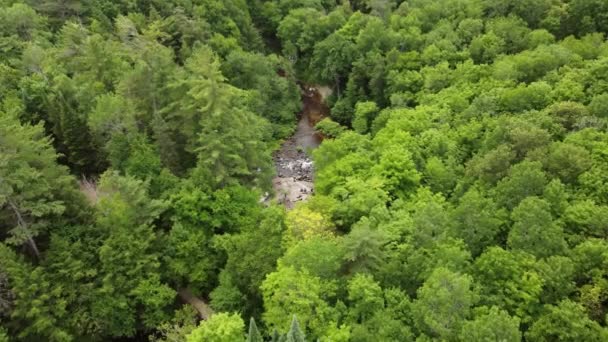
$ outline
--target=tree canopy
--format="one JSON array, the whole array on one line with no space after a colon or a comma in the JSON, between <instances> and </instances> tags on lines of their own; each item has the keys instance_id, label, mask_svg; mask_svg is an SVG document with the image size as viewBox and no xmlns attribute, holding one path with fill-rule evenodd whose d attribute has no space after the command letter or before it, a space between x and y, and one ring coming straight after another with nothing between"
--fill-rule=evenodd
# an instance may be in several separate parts
<instances>
[{"instance_id":1,"label":"tree canopy","mask_svg":"<svg viewBox=\"0 0 608 342\"><path fill-rule=\"evenodd\" d=\"M0 342L17 341L298 341L607 341L608 337L608 4L605 0L97 0L0 0ZM312 179L291 179L295 184L311 183L314 191L307 200L288 209L277 200L276 166L295 168L275 153L282 146L290 146L314 168ZM299 124L315 130L320 146L312 151L294 146Z\"/></svg>"}]
</instances>

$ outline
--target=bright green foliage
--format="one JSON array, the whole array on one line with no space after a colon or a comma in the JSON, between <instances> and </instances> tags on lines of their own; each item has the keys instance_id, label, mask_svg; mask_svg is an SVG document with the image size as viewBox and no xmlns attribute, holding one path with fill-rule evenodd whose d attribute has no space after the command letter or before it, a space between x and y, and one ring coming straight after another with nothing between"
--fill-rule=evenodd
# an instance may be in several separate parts
<instances>
[{"instance_id":1,"label":"bright green foliage","mask_svg":"<svg viewBox=\"0 0 608 342\"><path fill-rule=\"evenodd\" d=\"M361 102L356 105L355 109L354 118L352 124L355 131L361 134L364 134L368 132L373 121L378 111L377 105L373 102Z\"/></svg>"},{"instance_id":2,"label":"bright green foliage","mask_svg":"<svg viewBox=\"0 0 608 342\"><path fill-rule=\"evenodd\" d=\"M209 320L201 322L198 328L194 329L191 334L187 335L186 342L230 342L245 341L244 330L244 323L238 314L219 313L212 316Z\"/></svg>"},{"instance_id":3,"label":"bright green foliage","mask_svg":"<svg viewBox=\"0 0 608 342\"><path fill-rule=\"evenodd\" d=\"M264 139L264 131L268 122L253 114L248 107L242 106L244 92L224 83L224 77L221 73L219 60L212 50L204 47L195 51L186 62L185 68L188 73L185 79L179 79L170 85L180 96L177 101L165 110L176 108L181 121L178 130L188 143L185 147L185 152L196 154L198 161L194 172L196 177L207 186L216 188L240 182L264 188L268 186L268 176L270 172L270 159Z\"/></svg>"},{"instance_id":4,"label":"bright green foliage","mask_svg":"<svg viewBox=\"0 0 608 342\"><path fill-rule=\"evenodd\" d=\"M454 170L452 166L436 157L431 157L426 161L423 180L434 192L440 192L446 194L450 193L454 186L456 180L453 174Z\"/></svg>"},{"instance_id":5,"label":"bright green foliage","mask_svg":"<svg viewBox=\"0 0 608 342\"><path fill-rule=\"evenodd\" d=\"M608 211L608 207L598 205L592 200L576 201L566 208L564 218L566 223L567 231L572 234L583 234L587 236L602 237L606 237L608 226L606 226Z\"/></svg>"},{"instance_id":6,"label":"bright green foliage","mask_svg":"<svg viewBox=\"0 0 608 342\"><path fill-rule=\"evenodd\" d=\"M606 295L606 288L604 280L606 267L605 266L607 262L606 255L607 246L605 241L596 239L589 239L576 247L573 252L573 259L575 267L575 280L580 284L585 284L580 288L581 292L581 303L585 308L589 316L597 320L601 320L606 314L606 308L601 302L601 298Z\"/></svg>"},{"instance_id":7,"label":"bright green foliage","mask_svg":"<svg viewBox=\"0 0 608 342\"><path fill-rule=\"evenodd\" d=\"M608 94L602 94L594 97L589 105L590 113L598 117L602 117L603 118L608 116Z\"/></svg>"},{"instance_id":8,"label":"bright green foliage","mask_svg":"<svg viewBox=\"0 0 608 342\"><path fill-rule=\"evenodd\" d=\"M575 183L577 179L580 175L591 167L591 159L588 152L584 149L580 147L564 143L552 144L548 158L547 167L552 173L556 175L565 183Z\"/></svg>"},{"instance_id":9,"label":"bright green foliage","mask_svg":"<svg viewBox=\"0 0 608 342\"><path fill-rule=\"evenodd\" d=\"M279 260L279 264L293 267L298 270L305 269L311 273L324 279L332 279L338 275L343 263L344 253L344 245L340 243L340 240L326 236L314 236L310 238L299 242L295 245L289 248Z\"/></svg>"},{"instance_id":10,"label":"bright green foliage","mask_svg":"<svg viewBox=\"0 0 608 342\"><path fill-rule=\"evenodd\" d=\"M351 39L338 31L330 35L322 41L316 44L313 57L311 61L311 69L315 70L318 74L318 79L323 82L335 84L339 92L340 82L340 76L346 74L349 70L352 63L357 54L354 43Z\"/></svg>"},{"instance_id":11,"label":"bright green foliage","mask_svg":"<svg viewBox=\"0 0 608 342\"><path fill-rule=\"evenodd\" d=\"M608 8L605 0L165 0L0 0L0 327L0 341L96 341L136 339L146 335L156 341L240 341L244 340L335 341L605 341L608 309L608 87ZM273 202L285 179L273 179L274 164L293 168L297 185L311 177L315 192L289 210ZM302 131L292 137L301 106L324 140L312 153L313 170L300 177L302 151L297 147ZM196 329L197 309L212 316ZM313 86L325 101L309 96ZM242 317L252 319L248 335Z\"/></svg>"},{"instance_id":12,"label":"bright green foliage","mask_svg":"<svg viewBox=\"0 0 608 342\"><path fill-rule=\"evenodd\" d=\"M333 194L337 200L342 201L342 205L337 207L335 213L336 221L343 226L348 226L353 224L363 217L369 215L371 210L384 207L388 197L387 192L382 188L383 182L377 178L366 181L359 179L350 179L343 185L334 189Z\"/></svg>"},{"instance_id":13,"label":"bright green foliage","mask_svg":"<svg viewBox=\"0 0 608 342\"><path fill-rule=\"evenodd\" d=\"M543 315L536 321L532 325L530 329L526 334L527 340L534 341L574 340L585 341L602 341L608 338L608 331L596 322L589 319L580 305L567 299L555 306L548 306L546 309L547 313Z\"/></svg>"},{"instance_id":14,"label":"bright green foliage","mask_svg":"<svg viewBox=\"0 0 608 342\"><path fill-rule=\"evenodd\" d=\"M98 289L99 301L93 305L93 311L111 333L118 336L133 334L138 305L142 310L139 314L145 325L155 326L166 319L163 309L174 299L175 292L161 281L159 272L160 264L158 252L153 251L156 237L151 225L152 221L158 217L165 204L161 201L149 199L143 182L127 177L122 177L113 172L107 172L101 178L99 189L104 195L98 205L97 228L108 234L99 249L100 271L104 274L103 285ZM137 240L133 241L130 236L138 236Z\"/></svg>"},{"instance_id":15,"label":"bright green foliage","mask_svg":"<svg viewBox=\"0 0 608 342\"><path fill-rule=\"evenodd\" d=\"M502 212L498 210L494 201L490 198L485 198L477 189L470 189L464 196L460 198L460 202L453 212L453 217L456 224L454 228L454 233L465 241L470 249L473 255L478 255L488 246L495 245L499 234L503 225L505 224Z\"/></svg>"},{"instance_id":16,"label":"bright green foliage","mask_svg":"<svg viewBox=\"0 0 608 342\"><path fill-rule=\"evenodd\" d=\"M136 120L133 105L123 97L115 95L103 95L97 98L95 109L89 115L88 120L88 124L94 135L101 143L106 144L114 138L114 135L118 135L130 133L136 130Z\"/></svg>"},{"instance_id":17,"label":"bright green foliage","mask_svg":"<svg viewBox=\"0 0 608 342\"><path fill-rule=\"evenodd\" d=\"M477 36L471 41L470 47L470 52L471 56L475 62L480 63L491 63L499 55L504 52L506 43L503 39L491 31L483 35Z\"/></svg>"},{"instance_id":18,"label":"bright green foliage","mask_svg":"<svg viewBox=\"0 0 608 342\"><path fill-rule=\"evenodd\" d=\"M499 203L512 210L523 200L527 197L541 195L547 182L546 174L541 169L541 163L525 161L512 167L507 177L500 181L495 189Z\"/></svg>"},{"instance_id":19,"label":"bright green foliage","mask_svg":"<svg viewBox=\"0 0 608 342\"><path fill-rule=\"evenodd\" d=\"M505 93L502 98L502 105L504 110L515 113L533 109L541 109L546 107L550 103L547 94L551 92L551 87L545 83L533 83L528 86L521 86Z\"/></svg>"},{"instance_id":20,"label":"bright green foliage","mask_svg":"<svg viewBox=\"0 0 608 342\"><path fill-rule=\"evenodd\" d=\"M240 182L253 185L263 189L268 188L268 175L270 171L270 158L267 152L267 148L263 140L264 121L247 111L232 110L230 115L217 113L207 120L205 127L199 136L199 146L196 150L198 156L197 171L197 177L208 180L210 186L219 187ZM228 122L237 123L240 126L228 125Z\"/></svg>"},{"instance_id":21,"label":"bright green foliage","mask_svg":"<svg viewBox=\"0 0 608 342\"><path fill-rule=\"evenodd\" d=\"M259 217L259 209L256 205L258 196L244 188L236 187L227 188L208 194L190 184L184 184L183 188L171 197L173 212L173 226L168 235L166 257L168 271L172 276L173 281L181 286L188 285L195 289L212 290L216 276L215 272L222 259L219 246L213 244L213 238L215 234L235 233L241 230L252 229L254 223ZM267 226L276 222L272 220L263 224L259 231L232 237L239 246L246 246L247 237L265 232L278 235L273 229L280 229L280 226ZM239 255L234 261L245 263L249 261ZM273 253L267 253L267 257L274 263ZM232 247L228 244L225 248L231 251Z\"/></svg>"},{"instance_id":22,"label":"bright green foliage","mask_svg":"<svg viewBox=\"0 0 608 342\"><path fill-rule=\"evenodd\" d=\"M369 272L377 270L381 265L385 257L383 247L387 240L387 236L385 232L367 227L363 225L359 225L352 230L344 239L343 243L344 253L344 260L350 273L365 272Z\"/></svg>"},{"instance_id":23,"label":"bright green foliage","mask_svg":"<svg viewBox=\"0 0 608 342\"><path fill-rule=\"evenodd\" d=\"M350 307L350 314L355 322L362 322L372 317L377 312L383 309L384 305L384 300L381 287L374 280L370 275L357 274L349 281L348 288L349 295L348 298L351 304Z\"/></svg>"},{"instance_id":24,"label":"bright green foliage","mask_svg":"<svg viewBox=\"0 0 608 342\"><path fill-rule=\"evenodd\" d=\"M508 313L495 306L488 309L484 307L475 319L464 323L462 330L459 336L460 340L465 341L492 341L519 342L522 338L519 328L519 319L515 317L511 317Z\"/></svg>"},{"instance_id":25,"label":"bright green foliage","mask_svg":"<svg viewBox=\"0 0 608 342\"><path fill-rule=\"evenodd\" d=\"M167 255L169 260L167 261L168 273L174 277L174 281L180 284L186 284L191 283L197 287L210 287L210 278L214 269L218 262L217 257L210 245L209 234L202 229L178 222L173 225L167 242L169 247Z\"/></svg>"},{"instance_id":26,"label":"bright green foliage","mask_svg":"<svg viewBox=\"0 0 608 342\"><path fill-rule=\"evenodd\" d=\"M283 43L282 50L284 56L294 63L295 69L300 73L308 69L316 43L324 38L333 31L342 25L345 21L344 13L339 10L333 12L328 15L324 15L319 4L320 0L302 1L293 1L294 3L301 2L299 8L286 12L277 29L277 35ZM282 3L288 3L291 1L278 1ZM309 6L305 6L308 1Z\"/></svg>"},{"instance_id":27,"label":"bright green foliage","mask_svg":"<svg viewBox=\"0 0 608 342\"><path fill-rule=\"evenodd\" d=\"M283 332L287 332L289 322L284 319L290 315L296 315L302 326L302 331L311 331L314 336L319 336L326 328L328 322L332 321L337 312L325 301L332 297L335 285L324 281L317 277L310 275L306 270L298 271L291 267L282 267L267 276L262 285L264 300L265 311L263 315L264 320L270 328L275 328Z\"/></svg>"},{"instance_id":28,"label":"bright green foliage","mask_svg":"<svg viewBox=\"0 0 608 342\"><path fill-rule=\"evenodd\" d=\"M409 210L411 214L414 228L412 232L413 242L416 246L427 247L432 245L445 237L450 227L450 219L447 204L444 197L440 194L433 194L426 188L420 188L417 194L408 203Z\"/></svg>"},{"instance_id":29,"label":"bright green foliage","mask_svg":"<svg viewBox=\"0 0 608 342\"><path fill-rule=\"evenodd\" d=\"M334 121L329 118L325 118L315 125L315 129L321 133L324 137L329 138L337 138L345 131L345 127L342 126L338 123Z\"/></svg>"},{"instance_id":30,"label":"bright green foliage","mask_svg":"<svg viewBox=\"0 0 608 342\"><path fill-rule=\"evenodd\" d=\"M492 247L476 259L474 266L475 279L481 284L481 303L491 306L497 306L507 310L510 314L520 318L524 322L530 321L530 317L537 311L542 291L543 282L542 278L533 268L535 260L532 256L521 252L510 252L497 247Z\"/></svg>"},{"instance_id":31,"label":"bright green foliage","mask_svg":"<svg viewBox=\"0 0 608 342\"><path fill-rule=\"evenodd\" d=\"M365 341L377 339L387 341L413 341L414 339L410 326L410 322L404 322L403 320L405 312L399 312L394 314L387 310L377 311L375 315L365 322L361 324L353 324L352 332L350 334L352 341Z\"/></svg>"},{"instance_id":32,"label":"bright green foliage","mask_svg":"<svg viewBox=\"0 0 608 342\"><path fill-rule=\"evenodd\" d=\"M27 45L26 43L41 38L46 27L46 22L43 16L39 15L33 8L23 3L11 1L2 3L2 8L0 12L0 16L2 19L2 40L4 47L1 54L9 60L12 58L18 58L23 49Z\"/></svg>"},{"instance_id":33,"label":"bright green foliage","mask_svg":"<svg viewBox=\"0 0 608 342\"><path fill-rule=\"evenodd\" d=\"M521 250L534 255L539 258L562 254L565 249L565 244L562 227L556 222L554 222L550 212L549 204L545 201L535 197L528 197L521 202L513 211L511 217L514 223L508 238L508 245L515 250Z\"/></svg>"},{"instance_id":34,"label":"bright green foliage","mask_svg":"<svg viewBox=\"0 0 608 342\"><path fill-rule=\"evenodd\" d=\"M226 310L231 309L241 309L254 314L259 314L262 303L262 298L260 287L266 275L275 270L277 261L283 252L281 245L281 240L284 229L284 214L281 208L271 207L259 215L252 213L245 218L255 219L256 222L244 224L240 227L241 233L221 236L217 241L227 255L226 263L220 277L219 286L210 293L212 304L214 308ZM222 291L232 291L238 295L237 305L228 299L232 296L222 296ZM185 262L193 262L188 256L184 255ZM254 203L255 198L251 198L250 206Z\"/></svg>"},{"instance_id":35,"label":"bright green foliage","mask_svg":"<svg viewBox=\"0 0 608 342\"><path fill-rule=\"evenodd\" d=\"M575 264L570 258L561 256L553 256L538 262L538 272L543 280L543 288L542 301L545 303L556 303L562 298L567 297L573 293L575 289L574 274L575 276Z\"/></svg>"},{"instance_id":36,"label":"bright green foliage","mask_svg":"<svg viewBox=\"0 0 608 342\"><path fill-rule=\"evenodd\" d=\"M382 178L382 183L386 191L394 197L399 197L403 198L408 196L415 188L419 184L421 176L416 170L411 154L403 147L392 146L383 150L380 154L378 162L371 170L372 173L378 175Z\"/></svg>"},{"instance_id":37,"label":"bright green foliage","mask_svg":"<svg viewBox=\"0 0 608 342\"><path fill-rule=\"evenodd\" d=\"M478 299L472 288L472 278L467 275L462 275L450 271L444 268L437 268L418 291L418 298L412 303L412 308L416 324L418 328L429 336L446 340L453 339L457 336L464 321L470 316L472 307Z\"/></svg>"},{"instance_id":38,"label":"bright green foliage","mask_svg":"<svg viewBox=\"0 0 608 342\"><path fill-rule=\"evenodd\" d=\"M323 338L329 340L333 341L342 342L351 341L352 339L351 330L349 326L345 325L341 325L340 327L334 326L330 327L326 332Z\"/></svg>"},{"instance_id":39,"label":"bright green foliage","mask_svg":"<svg viewBox=\"0 0 608 342\"><path fill-rule=\"evenodd\" d=\"M410 245L404 244L397 247L399 252L408 254L402 259L407 265L400 270L396 271L401 279L402 285L408 292L413 294L424 282L432 273L436 268L441 267L454 271L468 269L471 259L471 255L462 240L456 240L448 238L444 238L436 243L420 248L414 248Z\"/></svg>"},{"instance_id":40,"label":"bright green foliage","mask_svg":"<svg viewBox=\"0 0 608 342\"><path fill-rule=\"evenodd\" d=\"M25 338L42 339L52 341L70 341L74 340L73 336L63 323L68 315L62 287L54 285L48 278L43 268L30 265L19 257L7 246L0 244L0 268L6 272L11 283L15 307L11 313L12 317L25 320L28 324L18 333L19 338Z\"/></svg>"},{"instance_id":41,"label":"bright green foliage","mask_svg":"<svg viewBox=\"0 0 608 342\"><path fill-rule=\"evenodd\" d=\"M240 51L233 51L222 65L223 72L229 80L231 84L242 89L252 90L248 97L252 100L251 109L269 120L274 126L274 135L278 137L284 137L284 132L289 131L295 122L294 113L300 110L300 95L293 79L293 75L288 74L290 70L285 70L287 67L285 62L276 57L269 58L261 54L253 54ZM283 78L279 73L287 74Z\"/></svg>"}]
</instances>

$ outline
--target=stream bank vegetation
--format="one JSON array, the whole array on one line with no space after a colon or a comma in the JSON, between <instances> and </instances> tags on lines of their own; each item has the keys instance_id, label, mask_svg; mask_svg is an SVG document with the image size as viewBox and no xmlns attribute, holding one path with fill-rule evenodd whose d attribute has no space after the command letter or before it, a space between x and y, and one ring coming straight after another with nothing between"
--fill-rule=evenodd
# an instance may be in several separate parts
<instances>
[{"instance_id":1,"label":"stream bank vegetation","mask_svg":"<svg viewBox=\"0 0 608 342\"><path fill-rule=\"evenodd\" d=\"M294 341L608 341L608 3L604 0L162 0L0 0L0 341L186 341L191 342ZM271 190L275 169L272 153L293 134L302 102L298 83L328 85L330 116L316 125L326 138L313 153L315 194L289 211L279 204L263 205L258 199Z\"/></svg>"}]
</instances>

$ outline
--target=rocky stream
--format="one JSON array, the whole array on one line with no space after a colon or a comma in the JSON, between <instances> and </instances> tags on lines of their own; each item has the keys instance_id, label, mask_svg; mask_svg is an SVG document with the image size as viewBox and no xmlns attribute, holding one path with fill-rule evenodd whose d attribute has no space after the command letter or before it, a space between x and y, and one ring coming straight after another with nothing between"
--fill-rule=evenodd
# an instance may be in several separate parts
<instances>
[{"instance_id":1,"label":"rocky stream","mask_svg":"<svg viewBox=\"0 0 608 342\"><path fill-rule=\"evenodd\" d=\"M273 186L278 202L283 204L290 210L297 202L305 200L314 192L313 181L314 171L313 162L310 155L313 149L319 146L323 138L315 131L314 127L321 119L329 114L329 109L324 103L324 97L328 95L328 89L305 86L301 87L303 107L299 115L299 121L294 135L287 139L273 157L276 169L276 176L273 180Z\"/></svg>"}]
</instances>

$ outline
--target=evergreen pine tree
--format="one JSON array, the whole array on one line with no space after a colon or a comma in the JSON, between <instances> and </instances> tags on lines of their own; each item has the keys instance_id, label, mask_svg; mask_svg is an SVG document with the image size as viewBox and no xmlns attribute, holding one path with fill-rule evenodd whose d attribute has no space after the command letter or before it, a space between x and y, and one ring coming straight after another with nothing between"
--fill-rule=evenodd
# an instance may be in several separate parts
<instances>
[{"instance_id":1,"label":"evergreen pine tree","mask_svg":"<svg viewBox=\"0 0 608 342\"><path fill-rule=\"evenodd\" d=\"M93 174L103 170L105 165L101 165L100 159L98 155L97 150L93 143L93 139L84 119L77 114L72 112L61 112L60 122L62 133L61 139L65 147L65 152L67 161L75 173L82 174Z\"/></svg>"},{"instance_id":2,"label":"evergreen pine tree","mask_svg":"<svg viewBox=\"0 0 608 342\"><path fill-rule=\"evenodd\" d=\"M44 136L42 125L33 126L20 124L17 118L0 111L0 235L6 238L5 243L15 245L27 244L36 256L40 256L35 237L46 232L53 226L49 223L64 213L69 204L65 201L75 199L76 185L66 168L57 164L57 154L50 144L50 139Z\"/></svg>"},{"instance_id":3,"label":"evergreen pine tree","mask_svg":"<svg viewBox=\"0 0 608 342\"><path fill-rule=\"evenodd\" d=\"M287 332L287 337L286 341L289 342L305 342L305 336L301 329L300 328L299 323L297 320L296 316L294 315L290 329L288 333Z\"/></svg>"},{"instance_id":4,"label":"evergreen pine tree","mask_svg":"<svg viewBox=\"0 0 608 342\"><path fill-rule=\"evenodd\" d=\"M249 329L247 338L247 342L263 342L263 339L259 331L255 322L253 316L250 320Z\"/></svg>"},{"instance_id":5,"label":"evergreen pine tree","mask_svg":"<svg viewBox=\"0 0 608 342\"><path fill-rule=\"evenodd\" d=\"M276 329L274 329L271 338L271 342L281 342L281 336Z\"/></svg>"}]
</instances>

